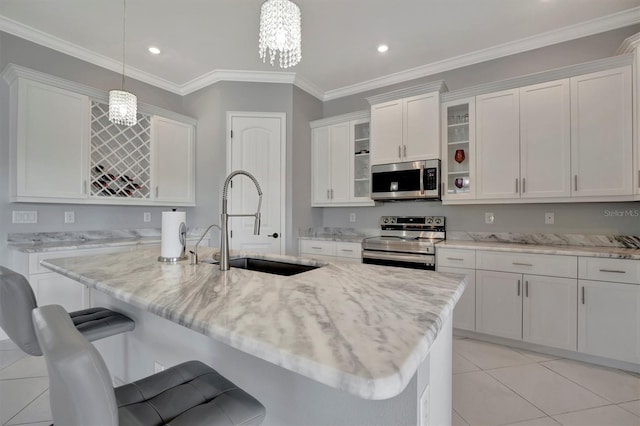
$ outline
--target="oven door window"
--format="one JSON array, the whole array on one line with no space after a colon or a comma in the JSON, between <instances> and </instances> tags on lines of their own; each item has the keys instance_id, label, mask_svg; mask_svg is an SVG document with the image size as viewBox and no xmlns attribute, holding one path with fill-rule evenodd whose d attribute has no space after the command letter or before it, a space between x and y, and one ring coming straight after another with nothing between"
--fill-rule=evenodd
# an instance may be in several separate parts
<instances>
[{"instance_id":1,"label":"oven door window","mask_svg":"<svg viewBox=\"0 0 640 426\"><path fill-rule=\"evenodd\" d=\"M363 259L363 263L367 264L371 264L385 266L400 267L416 269L427 270L431 270L435 271L435 265L430 265L422 264L411 262L407 262L396 260L372 259Z\"/></svg>"},{"instance_id":2,"label":"oven door window","mask_svg":"<svg viewBox=\"0 0 640 426\"><path fill-rule=\"evenodd\" d=\"M411 169L413 170L408 170L384 172L377 172L372 175L372 193L401 192L420 191L420 169Z\"/></svg>"}]
</instances>

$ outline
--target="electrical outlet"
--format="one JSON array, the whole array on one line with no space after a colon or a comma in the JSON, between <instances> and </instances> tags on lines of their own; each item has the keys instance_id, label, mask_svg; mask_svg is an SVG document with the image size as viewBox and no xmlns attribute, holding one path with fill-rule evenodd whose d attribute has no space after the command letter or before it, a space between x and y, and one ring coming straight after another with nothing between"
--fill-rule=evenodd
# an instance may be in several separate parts
<instances>
[{"instance_id":1,"label":"electrical outlet","mask_svg":"<svg viewBox=\"0 0 640 426\"><path fill-rule=\"evenodd\" d=\"M555 216L553 212L549 212L545 213L545 224L552 225L553 225L555 220Z\"/></svg>"},{"instance_id":2,"label":"electrical outlet","mask_svg":"<svg viewBox=\"0 0 640 426\"><path fill-rule=\"evenodd\" d=\"M73 211L65 211L64 214L64 223L68 224L75 223L75 212Z\"/></svg>"},{"instance_id":3,"label":"electrical outlet","mask_svg":"<svg viewBox=\"0 0 640 426\"><path fill-rule=\"evenodd\" d=\"M492 212L485 212L485 224L493 224L494 222L494 213Z\"/></svg>"},{"instance_id":4,"label":"electrical outlet","mask_svg":"<svg viewBox=\"0 0 640 426\"><path fill-rule=\"evenodd\" d=\"M356 222L356 214L355 212L351 212L349 215L349 221L352 222Z\"/></svg>"},{"instance_id":5,"label":"electrical outlet","mask_svg":"<svg viewBox=\"0 0 640 426\"><path fill-rule=\"evenodd\" d=\"M163 365L157 361L154 361L154 373L158 373L165 370L165 369L164 365Z\"/></svg>"},{"instance_id":6,"label":"electrical outlet","mask_svg":"<svg viewBox=\"0 0 640 426\"><path fill-rule=\"evenodd\" d=\"M149 212L144 212L143 214L143 218L144 222L151 222L151 213Z\"/></svg>"},{"instance_id":7,"label":"electrical outlet","mask_svg":"<svg viewBox=\"0 0 640 426\"><path fill-rule=\"evenodd\" d=\"M37 217L37 211L12 211L12 223L17 224L30 224L38 222Z\"/></svg>"}]
</instances>

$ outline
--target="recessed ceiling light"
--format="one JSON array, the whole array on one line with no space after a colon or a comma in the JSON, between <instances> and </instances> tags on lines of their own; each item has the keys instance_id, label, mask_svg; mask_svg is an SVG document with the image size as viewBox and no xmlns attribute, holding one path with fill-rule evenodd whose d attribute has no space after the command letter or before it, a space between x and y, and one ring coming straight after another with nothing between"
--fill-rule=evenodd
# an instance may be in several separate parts
<instances>
[{"instance_id":1,"label":"recessed ceiling light","mask_svg":"<svg viewBox=\"0 0 640 426\"><path fill-rule=\"evenodd\" d=\"M387 51L388 51L388 46L385 44L380 44L377 48L378 52L383 53Z\"/></svg>"},{"instance_id":2,"label":"recessed ceiling light","mask_svg":"<svg viewBox=\"0 0 640 426\"><path fill-rule=\"evenodd\" d=\"M152 46L148 48L148 50L150 53L156 55L161 53L159 52L161 52L159 48Z\"/></svg>"}]
</instances>

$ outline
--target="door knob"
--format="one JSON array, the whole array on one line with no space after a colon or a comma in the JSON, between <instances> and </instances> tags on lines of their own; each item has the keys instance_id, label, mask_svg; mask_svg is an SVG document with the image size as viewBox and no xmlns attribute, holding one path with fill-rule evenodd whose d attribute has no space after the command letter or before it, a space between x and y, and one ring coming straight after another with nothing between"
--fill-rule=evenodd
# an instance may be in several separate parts
<instances>
[{"instance_id":1,"label":"door knob","mask_svg":"<svg viewBox=\"0 0 640 426\"><path fill-rule=\"evenodd\" d=\"M279 235L278 233L275 233L267 235L269 237L274 237L272 238L276 239L280 236Z\"/></svg>"}]
</instances>

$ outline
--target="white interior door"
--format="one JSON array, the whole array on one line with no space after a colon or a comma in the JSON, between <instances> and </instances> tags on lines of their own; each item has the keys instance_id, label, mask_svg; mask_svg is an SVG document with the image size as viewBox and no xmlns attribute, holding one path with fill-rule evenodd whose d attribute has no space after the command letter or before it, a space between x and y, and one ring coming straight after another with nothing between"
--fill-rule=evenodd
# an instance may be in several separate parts
<instances>
[{"instance_id":1,"label":"white interior door","mask_svg":"<svg viewBox=\"0 0 640 426\"><path fill-rule=\"evenodd\" d=\"M254 217L230 218L230 249L284 254L285 243L285 174L285 148L286 134L284 113L257 113L227 112L228 133L227 154L227 174L237 170L244 170L254 175L261 187L263 194L261 213L261 235L254 236ZM258 204L257 191L252 181L247 176L237 175L233 180L228 193L229 214L254 214Z\"/></svg>"}]
</instances>

